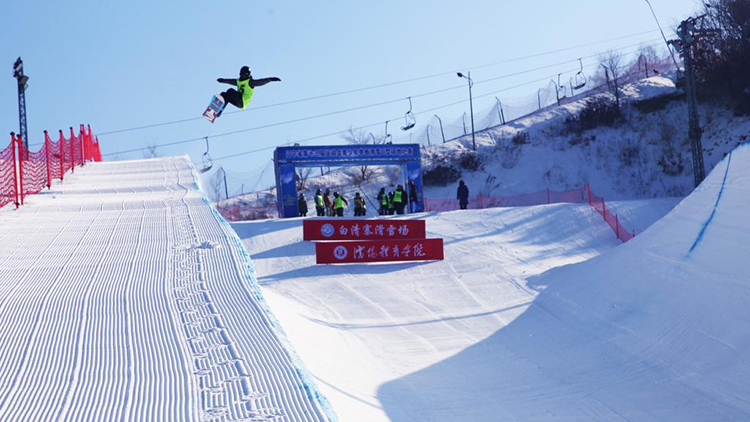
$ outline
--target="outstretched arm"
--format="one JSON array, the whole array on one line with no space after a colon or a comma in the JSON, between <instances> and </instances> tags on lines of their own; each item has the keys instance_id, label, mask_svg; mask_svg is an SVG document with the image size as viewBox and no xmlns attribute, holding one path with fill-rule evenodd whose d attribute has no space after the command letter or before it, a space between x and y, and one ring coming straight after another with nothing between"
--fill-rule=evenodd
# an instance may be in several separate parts
<instances>
[{"instance_id":1,"label":"outstretched arm","mask_svg":"<svg viewBox=\"0 0 750 422\"><path fill-rule=\"evenodd\" d=\"M250 85L254 88L260 86L262 86L270 82L276 82L281 81L281 79L277 77L271 77L269 78L255 79L251 80L251 81Z\"/></svg>"},{"instance_id":2,"label":"outstretched arm","mask_svg":"<svg viewBox=\"0 0 750 422\"><path fill-rule=\"evenodd\" d=\"M237 80L235 79L218 78L217 81L217 82L227 84L233 85L237 85Z\"/></svg>"}]
</instances>

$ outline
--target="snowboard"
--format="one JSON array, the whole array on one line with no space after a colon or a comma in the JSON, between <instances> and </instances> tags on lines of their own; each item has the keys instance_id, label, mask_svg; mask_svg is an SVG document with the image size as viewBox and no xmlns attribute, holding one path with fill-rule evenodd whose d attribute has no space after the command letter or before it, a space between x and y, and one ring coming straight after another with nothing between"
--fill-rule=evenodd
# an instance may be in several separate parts
<instances>
[{"instance_id":1,"label":"snowboard","mask_svg":"<svg viewBox=\"0 0 750 422\"><path fill-rule=\"evenodd\" d=\"M226 104L221 96L217 94L218 95L214 95L210 103L204 112L203 115L208 121L212 123L221 115L223 111L226 106Z\"/></svg>"}]
</instances>

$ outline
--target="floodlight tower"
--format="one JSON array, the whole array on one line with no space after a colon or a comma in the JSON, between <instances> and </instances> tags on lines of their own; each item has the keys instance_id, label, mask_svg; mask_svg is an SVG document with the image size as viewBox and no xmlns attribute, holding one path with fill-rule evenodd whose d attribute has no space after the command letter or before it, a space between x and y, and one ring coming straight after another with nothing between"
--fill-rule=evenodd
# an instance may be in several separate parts
<instances>
[{"instance_id":1,"label":"floodlight tower","mask_svg":"<svg viewBox=\"0 0 750 422\"><path fill-rule=\"evenodd\" d=\"M23 74L23 63L20 57L14 62L14 76L17 80L18 84L18 95L19 117L19 131L20 133L26 148L28 151L28 137L26 111L25 91L29 84L27 84L29 77Z\"/></svg>"}]
</instances>

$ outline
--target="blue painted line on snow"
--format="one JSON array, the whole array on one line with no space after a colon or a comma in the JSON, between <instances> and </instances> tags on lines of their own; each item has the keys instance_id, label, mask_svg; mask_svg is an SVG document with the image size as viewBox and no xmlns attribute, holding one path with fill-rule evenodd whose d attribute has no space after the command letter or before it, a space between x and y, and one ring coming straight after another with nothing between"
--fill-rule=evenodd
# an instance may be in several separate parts
<instances>
[{"instance_id":1,"label":"blue painted line on snow","mask_svg":"<svg viewBox=\"0 0 750 422\"><path fill-rule=\"evenodd\" d=\"M703 225L698 235L690 249L688 255L700 244L706 231L708 227L711 223L715 215L724 190L730 165L731 164L732 152L730 152L728 158L724 176L719 193L714 206L712 212L709 217Z\"/></svg>"}]
</instances>

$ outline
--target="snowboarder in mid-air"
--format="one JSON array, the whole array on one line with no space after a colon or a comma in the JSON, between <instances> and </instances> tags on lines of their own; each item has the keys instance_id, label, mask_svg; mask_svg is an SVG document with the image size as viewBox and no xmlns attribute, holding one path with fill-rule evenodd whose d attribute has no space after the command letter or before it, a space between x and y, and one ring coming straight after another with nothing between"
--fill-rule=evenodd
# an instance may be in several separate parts
<instances>
[{"instance_id":1,"label":"snowboarder in mid-air","mask_svg":"<svg viewBox=\"0 0 750 422\"><path fill-rule=\"evenodd\" d=\"M221 115L228 102L243 111L248 106L252 98L254 92L254 88L265 85L270 82L278 82L282 80L277 77L254 79L251 74L251 69L247 66L243 66L240 70L239 79L218 78L217 82L236 86L237 89L231 88L214 97L203 115L212 122Z\"/></svg>"}]
</instances>

